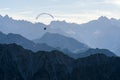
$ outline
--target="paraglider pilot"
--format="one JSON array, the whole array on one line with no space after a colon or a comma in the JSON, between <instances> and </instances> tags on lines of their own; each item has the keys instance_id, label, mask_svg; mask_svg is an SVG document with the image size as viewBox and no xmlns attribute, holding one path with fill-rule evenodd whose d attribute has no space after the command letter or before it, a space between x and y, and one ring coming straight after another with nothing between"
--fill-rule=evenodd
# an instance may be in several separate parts
<instances>
[{"instance_id":1,"label":"paraglider pilot","mask_svg":"<svg viewBox=\"0 0 120 80\"><path fill-rule=\"evenodd\" d=\"M43 29L46 30L46 27Z\"/></svg>"}]
</instances>

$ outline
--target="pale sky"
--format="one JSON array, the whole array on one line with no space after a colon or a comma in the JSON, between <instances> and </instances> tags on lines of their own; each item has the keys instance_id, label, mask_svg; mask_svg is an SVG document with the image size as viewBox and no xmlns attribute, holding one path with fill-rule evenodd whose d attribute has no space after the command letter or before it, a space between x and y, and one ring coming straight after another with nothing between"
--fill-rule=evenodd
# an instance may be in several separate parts
<instances>
[{"instance_id":1,"label":"pale sky","mask_svg":"<svg viewBox=\"0 0 120 80\"><path fill-rule=\"evenodd\" d=\"M68 22L80 23L84 23L94 19L96 19L101 16L107 16L109 18L115 18L120 19L120 0L0 0L0 14L4 16L5 15L7 14L15 19L22 19L27 20L33 22L38 21L36 22L40 22L49 23L51 20L52 19L48 17L50 16L44 16L39 19L40 20L35 20L35 17L40 13L48 13L52 14L55 18L55 20L61 20L59 21L66 20Z\"/></svg>"}]
</instances>

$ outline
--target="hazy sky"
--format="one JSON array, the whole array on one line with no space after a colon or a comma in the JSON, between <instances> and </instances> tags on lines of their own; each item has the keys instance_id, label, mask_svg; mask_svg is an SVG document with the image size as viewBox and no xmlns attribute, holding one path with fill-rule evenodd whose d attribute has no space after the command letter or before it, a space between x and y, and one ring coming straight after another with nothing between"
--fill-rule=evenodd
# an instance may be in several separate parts
<instances>
[{"instance_id":1,"label":"hazy sky","mask_svg":"<svg viewBox=\"0 0 120 80\"><path fill-rule=\"evenodd\" d=\"M83 23L88 21L91 20L96 19L101 16L106 16L110 18L112 17L120 19L120 0L0 0L0 14L3 15L7 14L12 17L16 19L23 19L31 21L36 21L35 18L39 13L44 13L42 12L50 13L55 16L55 20L65 20L69 22ZM47 22L51 21L50 20L48 16L44 16L39 19L39 21Z\"/></svg>"}]
</instances>

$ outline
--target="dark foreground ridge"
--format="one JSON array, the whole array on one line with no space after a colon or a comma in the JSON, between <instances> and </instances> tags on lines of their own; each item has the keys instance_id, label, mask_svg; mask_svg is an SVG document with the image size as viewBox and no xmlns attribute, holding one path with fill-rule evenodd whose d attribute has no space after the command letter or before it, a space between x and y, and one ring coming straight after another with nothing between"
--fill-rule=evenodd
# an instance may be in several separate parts
<instances>
[{"instance_id":1,"label":"dark foreground ridge","mask_svg":"<svg viewBox=\"0 0 120 80\"><path fill-rule=\"evenodd\" d=\"M120 58L118 57L107 57L106 55L102 54L95 54L88 57L76 59L71 58L63 54L62 52L58 51L50 51L52 52L40 51L35 53L29 50L27 50L15 44L10 44L8 45L4 44L0 44L0 80L120 80Z\"/></svg>"}]
</instances>

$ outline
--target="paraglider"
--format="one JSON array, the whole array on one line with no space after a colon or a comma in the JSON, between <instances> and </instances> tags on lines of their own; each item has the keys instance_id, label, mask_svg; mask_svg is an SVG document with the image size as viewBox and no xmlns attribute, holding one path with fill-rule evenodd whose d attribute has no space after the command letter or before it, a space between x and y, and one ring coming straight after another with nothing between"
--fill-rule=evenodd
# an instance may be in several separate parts
<instances>
[{"instance_id":1,"label":"paraglider","mask_svg":"<svg viewBox=\"0 0 120 80\"><path fill-rule=\"evenodd\" d=\"M36 18L36 19L40 19L38 18L43 15L47 15L51 17L53 20L54 18L54 16L48 13L40 13Z\"/></svg>"},{"instance_id":2,"label":"paraglider","mask_svg":"<svg viewBox=\"0 0 120 80\"><path fill-rule=\"evenodd\" d=\"M38 18L44 15L47 15L53 19L54 19L54 16L48 13L40 13L36 18L36 20L40 19ZM45 26L44 30L48 29L46 28Z\"/></svg>"}]
</instances>

